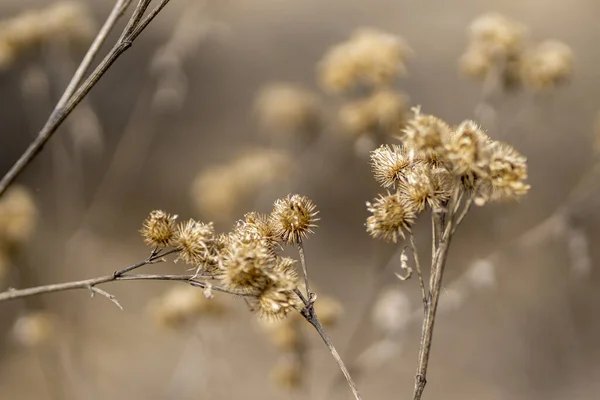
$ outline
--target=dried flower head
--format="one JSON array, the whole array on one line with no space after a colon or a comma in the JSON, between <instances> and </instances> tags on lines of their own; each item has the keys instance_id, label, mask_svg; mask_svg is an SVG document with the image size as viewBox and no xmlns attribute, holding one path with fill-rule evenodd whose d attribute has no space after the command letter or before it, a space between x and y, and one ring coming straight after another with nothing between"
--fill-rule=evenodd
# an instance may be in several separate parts
<instances>
[{"instance_id":1,"label":"dried flower head","mask_svg":"<svg viewBox=\"0 0 600 400\"><path fill-rule=\"evenodd\" d=\"M314 233L312 229L316 227L315 222L320 219L316 217L318 213L313 202L305 196L295 195L289 195L285 198L276 200L270 219L274 230L284 243L289 244L298 244L310 234Z\"/></svg>"},{"instance_id":2,"label":"dried flower head","mask_svg":"<svg viewBox=\"0 0 600 400\"><path fill-rule=\"evenodd\" d=\"M453 177L446 169L442 168L433 169L427 163L416 163L407 170L398 185L398 190L408 203L412 204L417 212L421 212L428 206L435 210L441 208L444 203L448 201L452 193L452 187Z\"/></svg>"},{"instance_id":3,"label":"dried flower head","mask_svg":"<svg viewBox=\"0 0 600 400\"><path fill-rule=\"evenodd\" d=\"M220 316L224 314L226 310L225 305L216 298L208 299L204 294L202 289L186 285L179 285L172 288L153 301L149 306L149 312L154 321L161 326L169 328L179 328L184 324L193 320L201 316Z\"/></svg>"},{"instance_id":4,"label":"dried flower head","mask_svg":"<svg viewBox=\"0 0 600 400\"><path fill-rule=\"evenodd\" d=\"M371 133L379 133L390 134L404 125L406 117L406 106L407 100L405 95L396 91L385 89L381 89L373 92L369 97L348 103L341 107L338 117L345 132L351 133L354 136Z\"/></svg>"},{"instance_id":5,"label":"dried flower head","mask_svg":"<svg viewBox=\"0 0 600 400\"><path fill-rule=\"evenodd\" d=\"M406 170L413 162L409 158L405 149L402 145L383 145L371 152L371 165L374 176L381 186L385 188L395 187L397 183L401 180Z\"/></svg>"},{"instance_id":6,"label":"dried flower head","mask_svg":"<svg viewBox=\"0 0 600 400\"><path fill-rule=\"evenodd\" d=\"M214 220L227 220L233 217L240 203L246 200L264 186L277 182L286 178L291 170L291 157L287 152L261 148L251 148L246 150L237 158L226 164L210 166L201 172L194 181L191 190L193 199L200 212Z\"/></svg>"},{"instance_id":7,"label":"dried flower head","mask_svg":"<svg viewBox=\"0 0 600 400\"><path fill-rule=\"evenodd\" d=\"M178 259L182 259L185 263L193 266L200 267L204 265L213 263L215 240L215 232L212 222L207 224L190 219L187 222L179 224L176 234L172 240L171 245L179 250L179 254Z\"/></svg>"},{"instance_id":8,"label":"dried flower head","mask_svg":"<svg viewBox=\"0 0 600 400\"><path fill-rule=\"evenodd\" d=\"M293 356L291 357L287 357L279 362L273 369L271 373L271 377L278 386L284 389L290 390L299 388L302 384L303 372L302 364L298 357Z\"/></svg>"},{"instance_id":9,"label":"dried flower head","mask_svg":"<svg viewBox=\"0 0 600 400\"><path fill-rule=\"evenodd\" d=\"M510 19L498 13L487 13L476 18L469 26L470 37L471 41L484 47L492 54L498 56L505 57L516 54L522 51L527 35L527 28L519 22Z\"/></svg>"},{"instance_id":10,"label":"dried flower head","mask_svg":"<svg viewBox=\"0 0 600 400\"><path fill-rule=\"evenodd\" d=\"M259 294L267 288L272 282L273 273L272 272L276 262L276 257L271 249L264 241L258 240L249 235L242 236L236 235L232 235L221 255L221 261L219 274L219 278L224 286L228 289L245 293Z\"/></svg>"},{"instance_id":11,"label":"dried flower head","mask_svg":"<svg viewBox=\"0 0 600 400\"><path fill-rule=\"evenodd\" d=\"M0 240L10 247L19 246L29 239L33 233L37 219L37 208L34 202L31 194L25 187L19 186L12 186L4 195L0 200Z\"/></svg>"},{"instance_id":12,"label":"dried flower head","mask_svg":"<svg viewBox=\"0 0 600 400\"><path fill-rule=\"evenodd\" d=\"M244 220L237 223L233 233L243 236L248 235L256 240L260 240L264 241L266 245L274 250L281 241L281 239L275 231L268 215L255 212L251 212L244 215Z\"/></svg>"},{"instance_id":13,"label":"dried flower head","mask_svg":"<svg viewBox=\"0 0 600 400\"><path fill-rule=\"evenodd\" d=\"M26 347L35 347L46 344L55 337L57 326L56 316L50 314L42 311L37 311L35 312L31 312L18 318L13 327L13 335L19 344Z\"/></svg>"},{"instance_id":14,"label":"dried flower head","mask_svg":"<svg viewBox=\"0 0 600 400\"><path fill-rule=\"evenodd\" d=\"M445 154L444 144L450 135L451 130L448 124L441 119L432 115L422 114L419 108L413 108L414 113L414 117L409 120L406 127L403 131L402 141L407 151L412 152L413 157L420 157L435 154L441 156Z\"/></svg>"},{"instance_id":15,"label":"dried flower head","mask_svg":"<svg viewBox=\"0 0 600 400\"><path fill-rule=\"evenodd\" d=\"M367 231L373 238L379 238L396 243L399 237L405 238L405 232L410 232L412 226L417 216L417 211L414 204L408 201L399 191L392 194L382 195L373 203L367 202L368 211L373 214L368 217L366 223Z\"/></svg>"},{"instance_id":16,"label":"dried flower head","mask_svg":"<svg viewBox=\"0 0 600 400\"><path fill-rule=\"evenodd\" d=\"M315 94L299 85L286 83L271 83L261 89L255 101L255 107L257 111L259 120L263 128L275 135L301 135L308 136L312 139L319 130L322 118L319 100Z\"/></svg>"},{"instance_id":17,"label":"dried flower head","mask_svg":"<svg viewBox=\"0 0 600 400\"><path fill-rule=\"evenodd\" d=\"M536 90L540 90L554 88L569 79L573 73L573 52L569 46L561 42L552 40L540 43L534 50L526 55L522 63L522 75L524 83Z\"/></svg>"},{"instance_id":18,"label":"dried flower head","mask_svg":"<svg viewBox=\"0 0 600 400\"><path fill-rule=\"evenodd\" d=\"M326 53L319 66L320 81L325 90L332 92L341 92L352 88L358 85L379 86L389 85L397 77L406 72L404 63L410 50L403 40L399 37L370 28L361 28L356 31L349 40L332 48Z\"/></svg>"},{"instance_id":19,"label":"dried flower head","mask_svg":"<svg viewBox=\"0 0 600 400\"><path fill-rule=\"evenodd\" d=\"M255 299L251 300L250 304L252 310L259 313L261 318L272 319L280 319L286 317L288 313L297 309L300 309L302 304L299 298L289 286L282 282L275 282L262 291Z\"/></svg>"},{"instance_id":20,"label":"dried flower head","mask_svg":"<svg viewBox=\"0 0 600 400\"><path fill-rule=\"evenodd\" d=\"M454 130L445 146L446 152L446 156L452 164L454 173L461 175L473 173L482 174L485 165L489 158L489 148L492 141L483 130L473 121L469 120L465 120Z\"/></svg>"},{"instance_id":21,"label":"dried flower head","mask_svg":"<svg viewBox=\"0 0 600 400\"><path fill-rule=\"evenodd\" d=\"M477 201L481 205L488 201L498 201L515 199L527 193L530 186L524 182L527 178L527 169L526 158L509 145L501 142L493 142L490 146L490 155L487 174L482 180Z\"/></svg>"},{"instance_id":22,"label":"dried flower head","mask_svg":"<svg viewBox=\"0 0 600 400\"><path fill-rule=\"evenodd\" d=\"M140 232L146 244L157 248L169 246L176 234L176 225L175 221L178 215L173 216L161 210L154 210L144 222L143 226Z\"/></svg>"}]
</instances>

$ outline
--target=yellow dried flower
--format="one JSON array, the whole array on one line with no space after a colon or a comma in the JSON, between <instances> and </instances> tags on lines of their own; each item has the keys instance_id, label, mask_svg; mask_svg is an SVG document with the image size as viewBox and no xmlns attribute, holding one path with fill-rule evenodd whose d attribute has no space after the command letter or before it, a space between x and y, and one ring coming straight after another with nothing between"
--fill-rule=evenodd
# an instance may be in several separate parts
<instances>
[{"instance_id":1,"label":"yellow dried flower","mask_svg":"<svg viewBox=\"0 0 600 400\"><path fill-rule=\"evenodd\" d=\"M233 232L242 236L247 235L257 240L263 240L267 246L275 250L276 246L281 242L281 238L276 233L268 215L255 212L251 212L244 215L244 221L239 221Z\"/></svg>"},{"instance_id":2,"label":"yellow dried flower","mask_svg":"<svg viewBox=\"0 0 600 400\"><path fill-rule=\"evenodd\" d=\"M394 187L397 183L404 175L405 170L413 163L409 158L405 149L402 145L397 145L383 145L371 152L371 165L376 181L380 183L385 188Z\"/></svg>"},{"instance_id":3,"label":"yellow dried flower","mask_svg":"<svg viewBox=\"0 0 600 400\"><path fill-rule=\"evenodd\" d=\"M313 233L312 229L316 227L315 222L319 220L316 216L318 212L313 202L305 196L295 195L289 195L285 198L276 200L270 219L274 230L284 243L289 244L298 244L309 235Z\"/></svg>"},{"instance_id":4,"label":"yellow dried flower","mask_svg":"<svg viewBox=\"0 0 600 400\"><path fill-rule=\"evenodd\" d=\"M313 93L299 85L287 83L272 83L261 89L255 101L255 105L261 125L267 130L276 136L281 135L298 135L311 136L307 139L314 139L314 136L319 132L322 117L321 108L317 96Z\"/></svg>"},{"instance_id":5,"label":"yellow dried flower","mask_svg":"<svg viewBox=\"0 0 600 400\"><path fill-rule=\"evenodd\" d=\"M414 113L414 117L408 121L406 128L403 131L402 139L404 146L408 152L412 152L413 157L423 157L432 154L442 157L445 153L444 145L451 133L449 125L441 119L432 115L426 115L421 113L419 108L413 108Z\"/></svg>"},{"instance_id":6,"label":"yellow dried flower","mask_svg":"<svg viewBox=\"0 0 600 400\"><path fill-rule=\"evenodd\" d=\"M151 303L148 310L155 322L161 326L169 328L179 328L184 324L200 316L211 316L215 317L223 315L226 311L225 305L216 298L208 299L201 288L194 287L187 285L178 285L163 294Z\"/></svg>"},{"instance_id":7,"label":"yellow dried flower","mask_svg":"<svg viewBox=\"0 0 600 400\"><path fill-rule=\"evenodd\" d=\"M206 224L191 219L186 222L179 224L176 234L172 241L171 245L179 250L179 254L178 259L182 259L185 263L193 266L200 267L206 264L212 264L214 255L215 237L213 222Z\"/></svg>"},{"instance_id":8,"label":"yellow dried flower","mask_svg":"<svg viewBox=\"0 0 600 400\"><path fill-rule=\"evenodd\" d=\"M154 210L144 222L143 227L140 232L144 240L147 245L159 248L169 246L175 235L176 231L176 225L175 221L178 215L173 216L161 210Z\"/></svg>"},{"instance_id":9,"label":"yellow dried flower","mask_svg":"<svg viewBox=\"0 0 600 400\"><path fill-rule=\"evenodd\" d=\"M471 41L485 47L493 56L507 57L511 55L517 54L522 51L527 37L527 28L522 24L516 21L510 19L498 13L487 13L475 19L469 26Z\"/></svg>"},{"instance_id":10,"label":"yellow dried flower","mask_svg":"<svg viewBox=\"0 0 600 400\"><path fill-rule=\"evenodd\" d=\"M536 90L540 90L554 88L569 79L573 73L573 52L569 46L561 42L552 40L540 43L534 50L525 56L522 65L522 75L524 83Z\"/></svg>"},{"instance_id":11,"label":"yellow dried flower","mask_svg":"<svg viewBox=\"0 0 600 400\"><path fill-rule=\"evenodd\" d=\"M259 294L256 299L251 300L251 309L259 313L262 318L271 319L281 319L287 316L289 312L296 310L301 308L302 304L297 295L286 285L279 282L270 285Z\"/></svg>"},{"instance_id":12,"label":"yellow dried flower","mask_svg":"<svg viewBox=\"0 0 600 400\"><path fill-rule=\"evenodd\" d=\"M405 72L405 61L410 49L400 37L370 28L362 28L355 31L349 40L332 48L326 53L319 66L319 78L324 89L331 92L341 92L352 88L358 85L379 86L388 85L397 77Z\"/></svg>"},{"instance_id":13,"label":"yellow dried flower","mask_svg":"<svg viewBox=\"0 0 600 400\"><path fill-rule=\"evenodd\" d=\"M37 219L37 208L33 200L31 193L25 187L19 186L13 186L4 194L0 200L0 238L4 243L10 247L19 246L29 239L33 233Z\"/></svg>"},{"instance_id":14,"label":"yellow dried flower","mask_svg":"<svg viewBox=\"0 0 600 400\"><path fill-rule=\"evenodd\" d=\"M301 361L296 357L290 357L279 362L273 369L271 373L272 378L278 386L284 389L290 390L299 388L302 383L303 371Z\"/></svg>"},{"instance_id":15,"label":"yellow dried flower","mask_svg":"<svg viewBox=\"0 0 600 400\"><path fill-rule=\"evenodd\" d=\"M413 203L409 202L398 192L392 194L382 195L373 203L367 202L368 211L373 214L367 218L366 225L367 231L373 238L379 238L396 243L399 237L405 238L405 232L410 232L412 225L416 219L417 215L417 211Z\"/></svg>"},{"instance_id":16,"label":"yellow dried flower","mask_svg":"<svg viewBox=\"0 0 600 400\"><path fill-rule=\"evenodd\" d=\"M369 133L383 133L390 134L405 124L406 115L406 96L396 91L385 89L381 89L373 92L369 97L348 103L341 107L338 116L344 130L356 136Z\"/></svg>"},{"instance_id":17,"label":"yellow dried flower","mask_svg":"<svg viewBox=\"0 0 600 400\"><path fill-rule=\"evenodd\" d=\"M445 148L447 153L446 156L452 164L454 173L461 175L473 173L482 175L485 165L489 159L489 148L492 141L482 129L473 121L469 120L465 120L458 126L450 136Z\"/></svg>"},{"instance_id":18,"label":"yellow dried flower","mask_svg":"<svg viewBox=\"0 0 600 400\"><path fill-rule=\"evenodd\" d=\"M20 344L26 347L35 347L46 344L54 338L56 334L57 325L56 316L43 311L36 311L34 312L30 312L18 318L13 327L13 336L18 342Z\"/></svg>"},{"instance_id":19,"label":"yellow dried flower","mask_svg":"<svg viewBox=\"0 0 600 400\"><path fill-rule=\"evenodd\" d=\"M258 294L265 290L265 288L271 284L273 275L272 271L276 262L276 258L272 250L264 241L258 240L250 236L240 237L237 235L231 237L226 247L222 252L221 264L219 274L219 278L224 286L228 289L246 293Z\"/></svg>"},{"instance_id":20,"label":"yellow dried flower","mask_svg":"<svg viewBox=\"0 0 600 400\"><path fill-rule=\"evenodd\" d=\"M482 180L479 190L479 197L476 202L481 205L488 201L498 201L515 199L527 193L530 186L523 181L527 178L527 169L526 158L509 145L501 142L493 142L490 147L490 156L487 174Z\"/></svg>"},{"instance_id":21,"label":"yellow dried flower","mask_svg":"<svg viewBox=\"0 0 600 400\"><path fill-rule=\"evenodd\" d=\"M446 169L442 168L432 169L428 164L422 163L415 163L412 167L408 169L401 180L398 185L398 190L410 204L413 204L417 212L421 212L428 206L435 210L441 208L444 203L449 200L452 193L452 176Z\"/></svg>"}]
</instances>

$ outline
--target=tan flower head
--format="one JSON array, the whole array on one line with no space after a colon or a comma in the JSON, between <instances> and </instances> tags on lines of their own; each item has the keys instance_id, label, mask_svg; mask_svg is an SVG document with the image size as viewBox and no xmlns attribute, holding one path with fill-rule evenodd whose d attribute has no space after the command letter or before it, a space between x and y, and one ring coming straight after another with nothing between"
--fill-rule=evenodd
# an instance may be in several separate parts
<instances>
[{"instance_id":1,"label":"tan flower head","mask_svg":"<svg viewBox=\"0 0 600 400\"><path fill-rule=\"evenodd\" d=\"M274 204L274 208L270 216L271 223L276 233L282 240L285 244L298 244L310 234L314 232L312 229L316 227L315 222L320 219L316 217L318 213L313 202L305 196L294 194L282 199L278 199Z\"/></svg>"},{"instance_id":2,"label":"tan flower head","mask_svg":"<svg viewBox=\"0 0 600 400\"><path fill-rule=\"evenodd\" d=\"M406 201L414 206L417 212L421 212L428 206L435 210L441 208L444 203L450 198L452 191L452 184L453 180L451 175L446 169L442 168L432 169L427 163L415 163L412 167L408 169L399 183L398 190L404 197Z\"/></svg>"},{"instance_id":3,"label":"tan flower head","mask_svg":"<svg viewBox=\"0 0 600 400\"><path fill-rule=\"evenodd\" d=\"M432 115L426 115L421 113L419 108L414 108L414 117L408 121L406 128L403 131L402 141L407 151L413 153L414 157L425 156L432 154L436 154L442 156L445 154L444 144L450 135L451 130L448 124L439 118Z\"/></svg>"},{"instance_id":4,"label":"tan flower head","mask_svg":"<svg viewBox=\"0 0 600 400\"><path fill-rule=\"evenodd\" d=\"M405 170L413 163L409 158L403 146L399 145L383 145L371 152L371 166L376 180L385 188L390 188L395 186L401 179L404 175Z\"/></svg>"},{"instance_id":5,"label":"tan flower head","mask_svg":"<svg viewBox=\"0 0 600 400\"><path fill-rule=\"evenodd\" d=\"M404 125L406 117L406 96L396 91L385 89L381 89L372 93L369 97L346 103L340 109L338 116L344 131L349 133L355 136L372 133L380 133L391 134Z\"/></svg>"},{"instance_id":6,"label":"tan flower head","mask_svg":"<svg viewBox=\"0 0 600 400\"><path fill-rule=\"evenodd\" d=\"M250 303L252 310L258 312L262 318L271 319L280 319L286 317L290 312L300 308L302 304L297 295L288 286L276 284L270 285L257 296L257 298Z\"/></svg>"},{"instance_id":7,"label":"tan flower head","mask_svg":"<svg viewBox=\"0 0 600 400\"><path fill-rule=\"evenodd\" d=\"M368 211L373 214L367 218L366 225L367 231L373 238L379 238L396 243L399 237L405 238L405 232L410 232L412 226L417 216L417 212L413 203L408 202L399 192L392 194L382 195L373 203L367 202Z\"/></svg>"},{"instance_id":8,"label":"tan flower head","mask_svg":"<svg viewBox=\"0 0 600 400\"><path fill-rule=\"evenodd\" d=\"M325 90L332 92L340 92L351 89L357 85L380 86L388 85L398 76L406 72L404 62L410 50L400 37L370 28L361 28L356 31L349 40L332 48L326 53L319 66L320 81Z\"/></svg>"},{"instance_id":9,"label":"tan flower head","mask_svg":"<svg viewBox=\"0 0 600 400\"><path fill-rule=\"evenodd\" d=\"M161 210L154 210L144 222L143 226L140 232L146 244L157 248L169 246L176 234L176 225L175 221L177 217L176 215L173 216Z\"/></svg>"},{"instance_id":10,"label":"tan flower head","mask_svg":"<svg viewBox=\"0 0 600 400\"><path fill-rule=\"evenodd\" d=\"M489 158L489 148L492 141L487 135L474 121L466 120L459 125L450 136L446 145L447 157L452 164L454 172L459 175L471 173L483 174L483 169Z\"/></svg>"},{"instance_id":11,"label":"tan flower head","mask_svg":"<svg viewBox=\"0 0 600 400\"><path fill-rule=\"evenodd\" d=\"M569 46L559 41L545 41L540 44L531 52L525 56L522 65L522 74L524 82L535 90L540 90L553 88L567 81L573 75L573 52Z\"/></svg>"},{"instance_id":12,"label":"tan flower head","mask_svg":"<svg viewBox=\"0 0 600 400\"><path fill-rule=\"evenodd\" d=\"M322 117L320 104L316 95L299 85L287 83L271 83L261 89L255 101L255 106L259 120L263 128L275 135L288 135L293 134L314 136L318 131L320 127Z\"/></svg>"},{"instance_id":13,"label":"tan flower head","mask_svg":"<svg viewBox=\"0 0 600 400\"><path fill-rule=\"evenodd\" d=\"M482 204L488 201L498 201L515 199L527 193L530 186L524 182L527 177L527 169L526 158L509 145L501 142L493 142L491 146L491 153L488 168L488 174L483 178L479 193L478 204Z\"/></svg>"},{"instance_id":14,"label":"tan flower head","mask_svg":"<svg viewBox=\"0 0 600 400\"><path fill-rule=\"evenodd\" d=\"M225 287L232 290L247 293L258 294L265 290L272 283L273 271L276 262L276 258L271 248L268 247L264 241L258 240L248 235L241 237L235 235L230 237L226 247L222 252L222 256L220 268L219 277Z\"/></svg>"},{"instance_id":15,"label":"tan flower head","mask_svg":"<svg viewBox=\"0 0 600 400\"><path fill-rule=\"evenodd\" d=\"M498 13L487 13L475 19L469 26L470 37L471 41L485 47L492 55L506 57L511 55L518 54L523 48L527 34L527 28L522 24L516 21L510 19Z\"/></svg>"},{"instance_id":16,"label":"tan flower head","mask_svg":"<svg viewBox=\"0 0 600 400\"><path fill-rule=\"evenodd\" d=\"M239 221L234 230L235 233L243 236L248 235L257 240L265 241L265 244L275 250L275 247L281 242L281 238L276 233L268 215L255 212L251 212L244 215L244 221Z\"/></svg>"},{"instance_id":17,"label":"tan flower head","mask_svg":"<svg viewBox=\"0 0 600 400\"><path fill-rule=\"evenodd\" d=\"M187 222L178 224L177 232L172 242L172 246L180 250L178 259L182 259L187 264L200 267L207 263L213 263L215 240L215 232L212 222L207 224L190 219Z\"/></svg>"}]
</instances>

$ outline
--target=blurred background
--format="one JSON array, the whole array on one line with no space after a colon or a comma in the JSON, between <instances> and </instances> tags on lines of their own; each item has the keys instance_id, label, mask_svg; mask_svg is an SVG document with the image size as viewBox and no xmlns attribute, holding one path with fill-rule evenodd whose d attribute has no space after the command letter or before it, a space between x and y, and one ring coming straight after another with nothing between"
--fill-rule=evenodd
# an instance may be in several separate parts
<instances>
[{"instance_id":1,"label":"blurred background","mask_svg":"<svg viewBox=\"0 0 600 400\"><path fill-rule=\"evenodd\" d=\"M596 399L600 390L600 275L596 267L599 217L595 174L595 127L600 97L598 40L600 3L590 0L453 1L173 0L131 47L111 68L15 184L27 191L7 193L2 206L18 214L16 243L0 261L2 290L101 276L145 258L149 254L138 232L150 210L162 209L185 218L214 221L217 231L226 232L248 211L270 212L274 200L290 193L306 194L320 210L319 227L305 244L311 279L331 316L330 336L354 372L364 399L411 398L421 327L420 295L416 281L399 282L392 273L400 270L398 246L373 240L365 233L366 203L382 192L370 171L368 151L383 143L398 143L392 135L414 105L453 124L475 118L493 138L509 142L528 157L530 192L521 203L495 204L471 210L452 244L434 339L425 399ZM352 396L316 332L302 328L303 364L282 338L248 311L244 300L215 295L218 310L188 292L168 295L179 283L157 282L117 282L102 286L124 306L122 312L105 298L82 291L58 293L0 304L0 399L277 399L281 398L340 399ZM0 5L0 57L0 171L7 171L43 125L113 4L107 0L82 0L69 3L35 0L3 0ZM469 47L471 21L488 12L497 12L527 27L527 47L551 38L569 45L573 55L572 77L548 91L492 79L476 80L459 62ZM388 35L406 72L398 71L389 84L391 115L370 126L359 102L370 95L364 88L341 92L330 86L324 73L333 46L349 41L364 27ZM414 230L424 258L430 249L429 222L423 219ZM8 31L34 43L16 52L1 46ZM186 273L186 266L170 261L145 268L160 273ZM576 188L577 203L569 203L568 217L557 213ZM106 52L126 23L124 18L105 44ZM187 295L197 307L179 309Z\"/></svg>"}]
</instances>

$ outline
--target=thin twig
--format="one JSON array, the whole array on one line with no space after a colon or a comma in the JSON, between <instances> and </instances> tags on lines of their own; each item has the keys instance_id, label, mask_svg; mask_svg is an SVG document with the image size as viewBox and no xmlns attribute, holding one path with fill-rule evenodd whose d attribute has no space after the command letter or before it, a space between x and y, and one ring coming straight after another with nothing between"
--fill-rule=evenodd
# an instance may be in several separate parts
<instances>
[{"instance_id":1,"label":"thin twig","mask_svg":"<svg viewBox=\"0 0 600 400\"><path fill-rule=\"evenodd\" d=\"M64 107L82 81L91 64L108 36L120 18L132 2L132 0L117 0L105 22L98 33L69 83L63 94L53 110L53 114Z\"/></svg>"},{"instance_id":2,"label":"thin twig","mask_svg":"<svg viewBox=\"0 0 600 400\"><path fill-rule=\"evenodd\" d=\"M107 298L111 301L119 308L122 310L124 309L114 295L112 295L105 291L99 288L94 286L90 286L89 289L91 292L91 296L94 297L94 294L97 293Z\"/></svg>"},{"instance_id":3,"label":"thin twig","mask_svg":"<svg viewBox=\"0 0 600 400\"><path fill-rule=\"evenodd\" d=\"M305 281L305 287L308 298L308 302L312 303L315 299L314 300L314 295L310 290L308 275L307 266L306 267L305 255L303 245L301 240L298 244L298 250L304 277Z\"/></svg>"},{"instance_id":4,"label":"thin twig","mask_svg":"<svg viewBox=\"0 0 600 400\"><path fill-rule=\"evenodd\" d=\"M305 306L300 313L315 329L319 334L337 363L347 382L356 400L361 400L361 397L358 391L357 387L343 361L325 330L321 324L314 309L314 303L310 302L304 296L299 289L294 290Z\"/></svg>"},{"instance_id":5,"label":"thin twig","mask_svg":"<svg viewBox=\"0 0 600 400\"><path fill-rule=\"evenodd\" d=\"M109 275L84 280L53 284L34 287L23 289L10 289L4 292L0 293L0 302L6 301L43 294L79 289L87 289L102 295L114 301L111 295L101 290L96 290L95 286L115 281L148 280L173 281L180 281L199 288L206 288L209 284L205 282L194 279L194 275L172 275L150 274L126 275L122 271L130 271L139 267L150 264L173 252L159 254L117 271ZM223 288L211 285L212 290L239 296L248 296L248 294L231 291Z\"/></svg>"},{"instance_id":6,"label":"thin twig","mask_svg":"<svg viewBox=\"0 0 600 400\"><path fill-rule=\"evenodd\" d=\"M427 290L424 283L421 266L420 265L417 249L415 242L414 236L411 231L410 236L410 242L417 272L420 286L421 290L424 307L426 306L428 297Z\"/></svg>"},{"instance_id":7,"label":"thin twig","mask_svg":"<svg viewBox=\"0 0 600 400\"><path fill-rule=\"evenodd\" d=\"M69 99L64 106L57 109L53 112L34 140L6 174L0 181L0 195L2 195L10 185L41 151L46 143L68 116L95 85L118 58L131 47L133 42L161 10L168 4L170 0L162 0L144 19L142 14L148 7L150 0L139 0L138 4L121 37L109 53Z\"/></svg>"}]
</instances>

